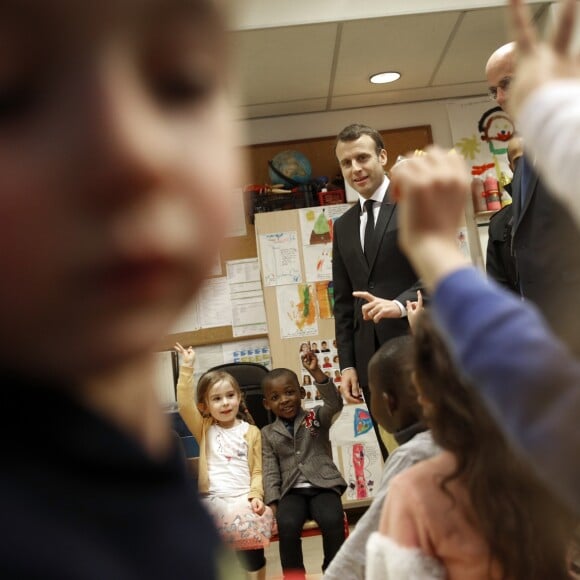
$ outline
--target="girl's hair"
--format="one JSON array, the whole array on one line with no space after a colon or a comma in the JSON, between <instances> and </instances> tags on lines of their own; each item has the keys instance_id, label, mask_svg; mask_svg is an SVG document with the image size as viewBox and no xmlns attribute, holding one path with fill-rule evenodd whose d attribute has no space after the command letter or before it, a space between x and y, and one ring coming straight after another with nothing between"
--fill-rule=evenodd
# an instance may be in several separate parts
<instances>
[{"instance_id":1,"label":"girl's hair","mask_svg":"<svg viewBox=\"0 0 580 580\"><path fill-rule=\"evenodd\" d=\"M221 381L225 381L229 382L240 398L240 405L237 417L255 426L255 422L246 405L244 395L237 380L230 374L224 371L208 371L201 376L198 382L197 389L197 403L202 404L207 407L208 403L208 397L210 389L217 383Z\"/></svg>"},{"instance_id":2,"label":"girl's hair","mask_svg":"<svg viewBox=\"0 0 580 580\"><path fill-rule=\"evenodd\" d=\"M432 411L428 419L435 442L455 456L457 463L456 470L442 481L441 486L444 492L450 495L446 485L453 480L459 480L465 486L470 499L476 526L481 532L490 549L491 556L501 565L504 577L513 580L554 580L567 578L566 567L566 550L574 525L571 516L537 479L527 464L511 449L499 428L476 391L462 380L454 368L449 352L427 313L423 311L414 330L416 375L421 394L431 405Z\"/></svg>"}]
</instances>

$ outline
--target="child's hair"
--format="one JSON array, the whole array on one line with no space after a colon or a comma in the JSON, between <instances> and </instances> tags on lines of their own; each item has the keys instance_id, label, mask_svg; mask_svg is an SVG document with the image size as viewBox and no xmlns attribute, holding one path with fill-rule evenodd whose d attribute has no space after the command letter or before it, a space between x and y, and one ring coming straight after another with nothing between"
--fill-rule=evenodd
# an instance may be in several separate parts
<instances>
[{"instance_id":1,"label":"child's hair","mask_svg":"<svg viewBox=\"0 0 580 580\"><path fill-rule=\"evenodd\" d=\"M407 335L403 335L389 340L380 347L373 356L369 364L369 370L373 376L377 376L381 377L376 386L384 392L399 397L404 394L414 393L414 389L412 383L412 373L414 369L414 355L413 340L411 336Z\"/></svg>"},{"instance_id":2,"label":"child's hair","mask_svg":"<svg viewBox=\"0 0 580 580\"><path fill-rule=\"evenodd\" d=\"M262 391L265 395L267 389L270 382L277 379L281 377L286 377L290 378L292 382L296 384L297 388L300 388L300 385L298 377L295 372L289 369L285 368L276 368L271 371L262 378L261 385Z\"/></svg>"},{"instance_id":3,"label":"child's hair","mask_svg":"<svg viewBox=\"0 0 580 580\"><path fill-rule=\"evenodd\" d=\"M566 578L566 547L573 527L570 516L537 479L529 467L511 448L476 391L462 380L455 369L447 349L428 314L423 311L414 331L416 373L419 390L432 409L428 418L434 439L441 447L454 454L457 464L455 471L441 482L441 488L448 494L447 483L459 479L468 491L477 526L489 546L491 555L502 566L504 577L515 580L538 580Z\"/></svg>"},{"instance_id":4,"label":"child's hair","mask_svg":"<svg viewBox=\"0 0 580 580\"><path fill-rule=\"evenodd\" d=\"M255 426L255 422L246 405L244 395L240 386L236 379L230 374L224 371L208 371L201 376L198 382L196 394L197 403L207 406L209 390L216 384L221 381L228 381L240 398L240 405L237 417Z\"/></svg>"}]
</instances>

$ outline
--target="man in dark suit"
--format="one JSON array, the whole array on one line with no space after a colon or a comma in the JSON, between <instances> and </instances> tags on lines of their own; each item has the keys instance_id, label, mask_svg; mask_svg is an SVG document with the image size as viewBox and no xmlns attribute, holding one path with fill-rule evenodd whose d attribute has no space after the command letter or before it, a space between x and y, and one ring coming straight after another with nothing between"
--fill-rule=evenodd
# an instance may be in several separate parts
<instances>
[{"instance_id":1,"label":"man in dark suit","mask_svg":"<svg viewBox=\"0 0 580 580\"><path fill-rule=\"evenodd\" d=\"M360 402L362 392L368 405L370 399L367 370L368 362L379 346L391 338L407 333L409 329L406 317L406 301L416 300L420 285L413 269L398 247L396 206L389 198L389 181L384 172L387 161L387 154L380 134L372 128L359 124L346 126L337 137L335 152L345 180L359 195L359 201L335 222L333 238L333 276L335 299L334 311L337 346L342 373L341 392L348 403ZM373 421L383 456L386 452L379 434L377 424Z\"/></svg>"},{"instance_id":2,"label":"man in dark suit","mask_svg":"<svg viewBox=\"0 0 580 580\"><path fill-rule=\"evenodd\" d=\"M516 294L520 294L515 261L512 251L513 203L505 206L491 217L488 230L488 240L486 258L486 273L497 282ZM523 155L523 142L521 137L515 136L508 142L508 149L507 153L509 166L513 174ZM512 183L505 186L505 190L513 197Z\"/></svg>"},{"instance_id":3,"label":"man in dark suit","mask_svg":"<svg viewBox=\"0 0 580 580\"><path fill-rule=\"evenodd\" d=\"M519 288L522 296L536 303L557 335L567 343L576 354L580 354L580 310L576 306L580 291L580 261L577 256L580 245L580 233L576 228L572 219L562 206L547 190L535 171L531 160L524 156L516 167L512 184L513 209L512 250L515 257ZM514 52L516 43L511 43L498 48L487 61L486 72L491 97L503 108L509 98L509 87L515 68Z\"/></svg>"}]
</instances>

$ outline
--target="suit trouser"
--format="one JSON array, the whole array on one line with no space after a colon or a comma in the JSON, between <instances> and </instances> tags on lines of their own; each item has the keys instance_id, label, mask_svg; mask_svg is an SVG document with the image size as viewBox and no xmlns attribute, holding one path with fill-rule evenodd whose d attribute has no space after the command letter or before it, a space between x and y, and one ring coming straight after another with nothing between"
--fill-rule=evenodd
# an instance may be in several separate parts
<instances>
[{"instance_id":1,"label":"suit trouser","mask_svg":"<svg viewBox=\"0 0 580 580\"><path fill-rule=\"evenodd\" d=\"M365 401L369 410L373 426L378 442L379 447L382 455L383 461L385 461L389 454L387 449L382 439L379 428L378 424L370 411L370 400L371 400L369 387L361 385Z\"/></svg>"},{"instance_id":2,"label":"suit trouser","mask_svg":"<svg viewBox=\"0 0 580 580\"><path fill-rule=\"evenodd\" d=\"M338 551L344 541L344 532L343 509L340 496L336 491L313 487L307 488L294 488L279 501L276 515L278 527L280 559L284 572L304 570L301 536L303 526L307 519L314 519L321 529L322 533L324 559L322 567L323 572Z\"/></svg>"}]
</instances>

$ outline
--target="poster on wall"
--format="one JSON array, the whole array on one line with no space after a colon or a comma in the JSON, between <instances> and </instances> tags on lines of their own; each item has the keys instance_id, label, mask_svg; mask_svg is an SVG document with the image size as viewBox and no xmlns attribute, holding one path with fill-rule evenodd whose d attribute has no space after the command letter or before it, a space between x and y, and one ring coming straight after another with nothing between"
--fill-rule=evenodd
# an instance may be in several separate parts
<instances>
[{"instance_id":1,"label":"poster on wall","mask_svg":"<svg viewBox=\"0 0 580 580\"><path fill-rule=\"evenodd\" d=\"M318 328L316 308L316 293L314 285L310 284L293 284L295 285L276 286L276 293L281 338L292 338L312 336L318 334Z\"/></svg>"},{"instance_id":2,"label":"poster on wall","mask_svg":"<svg viewBox=\"0 0 580 580\"><path fill-rule=\"evenodd\" d=\"M373 445L363 442L358 442L347 445L340 446L341 460L343 468L343 476L347 484L347 488L344 495L347 500L367 500L373 497L380 482L382 471L382 463L380 451L377 445Z\"/></svg>"},{"instance_id":3,"label":"poster on wall","mask_svg":"<svg viewBox=\"0 0 580 580\"><path fill-rule=\"evenodd\" d=\"M334 285L332 281L315 282L317 299L319 311L319 317L322 319L330 319L334 318Z\"/></svg>"},{"instance_id":4,"label":"poster on wall","mask_svg":"<svg viewBox=\"0 0 580 580\"><path fill-rule=\"evenodd\" d=\"M259 239L260 249L260 253L264 286L275 286L302 282L302 276L296 231L279 232L260 235Z\"/></svg>"},{"instance_id":5,"label":"poster on wall","mask_svg":"<svg viewBox=\"0 0 580 580\"><path fill-rule=\"evenodd\" d=\"M323 404L320 394L315 384L307 370L302 367L302 355L306 352L312 352L316 354L320 369L327 375L337 388L340 388L341 378L339 360L334 337L301 342L297 355L299 367L302 369L301 384L304 389L303 407L307 409Z\"/></svg>"},{"instance_id":6,"label":"poster on wall","mask_svg":"<svg viewBox=\"0 0 580 580\"><path fill-rule=\"evenodd\" d=\"M307 282L327 281L332 280L332 245L331 243L317 245L303 246L303 254L306 277Z\"/></svg>"},{"instance_id":7,"label":"poster on wall","mask_svg":"<svg viewBox=\"0 0 580 580\"><path fill-rule=\"evenodd\" d=\"M365 404L345 405L345 406L330 430L330 435L333 446L333 455L347 483L347 489L344 496L348 501L359 500L367 500L373 497L380 482L383 466L382 458L368 409Z\"/></svg>"},{"instance_id":8,"label":"poster on wall","mask_svg":"<svg viewBox=\"0 0 580 580\"><path fill-rule=\"evenodd\" d=\"M333 205L300 209L299 214L302 238L302 244L305 246L309 245L326 244L332 242L333 236L333 223L350 208L350 204L338 204Z\"/></svg>"},{"instance_id":9,"label":"poster on wall","mask_svg":"<svg viewBox=\"0 0 580 580\"><path fill-rule=\"evenodd\" d=\"M511 181L512 175L507 159L507 145L515 130L514 125L509 117L501 108L485 98L465 99L447 104L447 111L455 150L463 156L471 168L472 176L480 176L493 175L499 182L502 188Z\"/></svg>"}]
</instances>

